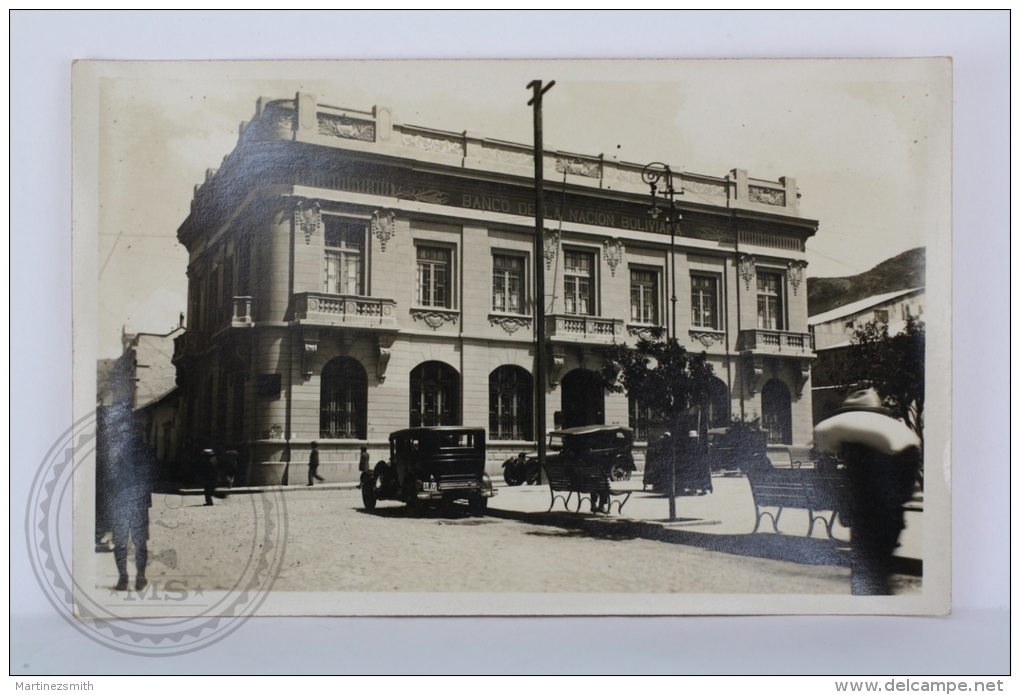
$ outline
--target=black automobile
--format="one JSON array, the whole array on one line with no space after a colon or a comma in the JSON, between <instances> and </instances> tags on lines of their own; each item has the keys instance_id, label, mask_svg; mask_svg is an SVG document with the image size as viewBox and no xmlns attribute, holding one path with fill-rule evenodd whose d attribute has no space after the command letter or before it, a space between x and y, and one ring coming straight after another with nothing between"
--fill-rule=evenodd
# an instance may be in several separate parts
<instances>
[{"instance_id":1,"label":"black automobile","mask_svg":"<svg viewBox=\"0 0 1020 695\"><path fill-rule=\"evenodd\" d=\"M632 455L633 439L633 430L628 427L608 425L593 425L553 431L549 433L547 461L570 460L601 463L612 481L628 481L636 468ZM537 455L508 459L504 464L504 477L508 485L532 484L538 481L538 470Z\"/></svg>"},{"instance_id":2,"label":"black automobile","mask_svg":"<svg viewBox=\"0 0 1020 695\"><path fill-rule=\"evenodd\" d=\"M466 500L471 514L480 515L486 510L488 498L497 494L485 470L485 430L481 428L442 426L404 429L393 433L389 436L390 450L390 461L379 461L374 471L363 471L361 479L362 498L366 509L374 509L378 500L399 500L414 508L434 503L452 504L459 500Z\"/></svg>"}]
</instances>

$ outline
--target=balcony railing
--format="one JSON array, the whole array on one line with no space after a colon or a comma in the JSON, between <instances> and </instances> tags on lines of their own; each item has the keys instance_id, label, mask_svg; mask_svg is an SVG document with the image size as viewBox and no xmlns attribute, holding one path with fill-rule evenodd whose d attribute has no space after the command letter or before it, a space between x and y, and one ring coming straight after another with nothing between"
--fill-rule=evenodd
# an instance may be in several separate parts
<instances>
[{"instance_id":1,"label":"balcony railing","mask_svg":"<svg viewBox=\"0 0 1020 695\"><path fill-rule=\"evenodd\" d=\"M740 331L738 345L738 350L769 354L783 354L796 355L811 354L813 350L812 334L787 331L756 329Z\"/></svg>"},{"instance_id":2,"label":"balcony railing","mask_svg":"<svg viewBox=\"0 0 1020 695\"><path fill-rule=\"evenodd\" d=\"M231 321L231 326L235 328L241 328L250 327L254 325L252 317L252 298L249 296L238 296L233 298L233 313Z\"/></svg>"},{"instance_id":3,"label":"balcony railing","mask_svg":"<svg viewBox=\"0 0 1020 695\"><path fill-rule=\"evenodd\" d=\"M318 325L343 325L353 327L368 327L397 328L396 303L393 299L362 296L319 293L300 293L294 295L294 305L293 317L296 322Z\"/></svg>"},{"instance_id":4,"label":"balcony railing","mask_svg":"<svg viewBox=\"0 0 1020 695\"><path fill-rule=\"evenodd\" d=\"M624 337L624 323L621 319L565 314L555 314L546 317L547 335L551 340L571 342L580 342L608 344Z\"/></svg>"}]
</instances>

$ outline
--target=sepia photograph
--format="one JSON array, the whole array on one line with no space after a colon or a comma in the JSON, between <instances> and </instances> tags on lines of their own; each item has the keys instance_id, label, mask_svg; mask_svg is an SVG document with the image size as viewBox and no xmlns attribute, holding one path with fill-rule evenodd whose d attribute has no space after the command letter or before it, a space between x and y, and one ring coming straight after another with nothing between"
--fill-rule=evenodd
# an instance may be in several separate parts
<instances>
[{"instance_id":1,"label":"sepia photograph","mask_svg":"<svg viewBox=\"0 0 1020 695\"><path fill-rule=\"evenodd\" d=\"M74 540L69 590L82 619L173 617L197 632L226 615L441 615L946 614L950 611L952 62L946 58L867 60L725 60L76 62L73 72Z\"/></svg>"}]
</instances>

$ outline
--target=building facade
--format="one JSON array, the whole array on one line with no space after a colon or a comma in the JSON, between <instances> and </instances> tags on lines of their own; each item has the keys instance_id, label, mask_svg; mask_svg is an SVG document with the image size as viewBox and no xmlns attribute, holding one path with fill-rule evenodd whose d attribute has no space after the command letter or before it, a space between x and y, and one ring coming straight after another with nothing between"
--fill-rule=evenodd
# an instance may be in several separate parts
<instances>
[{"instance_id":1,"label":"building facade","mask_svg":"<svg viewBox=\"0 0 1020 695\"><path fill-rule=\"evenodd\" d=\"M835 383L827 376L845 353L851 349L851 342L856 330L872 322L884 324L890 336L898 335L906 328L908 318L922 318L924 313L925 289L921 287L876 295L809 317L808 324L817 356L817 371L821 376L812 380L812 397L813 419L817 423L833 415L842 403L851 385L844 383Z\"/></svg>"},{"instance_id":2,"label":"building facade","mask_svg":"<svg viewBox=\"0 0 1020 695\"><path fill-rule=\"evenodd\" d=\"M807 326L805 242L817 231L817 222L801 217L795 180L763 181L737 169L722 177L676 174L681 216L673 254L666 215L654 217L641 166L595 156L545 151L546 227L541 256L534 256L534 162L532 148L467 133L450 133L401 124L386 107L357 111L320 104L314 94L298 93L294 99L259 99L253 120L242 125L238 145L196 190L191 213L177 233L189 253L188 330L175 341L174 356L190 447L227 444L243 452L253 481L277 482L287 474L301 480L312 441L317 441L326 480L355 480L360 447L368 447L375 461L388 456L388 433L408 426L460 424L487 428L491 474L513 453L534 449L536 435L549 429L597 423L634 425L644 437L648 418L625 395L605 394L597 377L601 345L634 340L653 327L668 325L689 350L707 352L719 381L705 412L714 425L735 416L762 417L777 444L805 444L811 439L810 367L814 354ZM534 423L535 272L545 272L547 335L546 423Z\"/></svg>"}]
</instances>

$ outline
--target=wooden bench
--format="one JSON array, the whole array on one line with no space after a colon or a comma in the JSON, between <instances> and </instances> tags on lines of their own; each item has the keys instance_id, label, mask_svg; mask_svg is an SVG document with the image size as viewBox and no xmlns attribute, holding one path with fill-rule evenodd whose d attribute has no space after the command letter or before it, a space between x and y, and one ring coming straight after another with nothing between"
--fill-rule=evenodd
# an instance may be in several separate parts
<instances>
[{"instance_id":1,"label":"wooden bench","mask_svg":"<svg viewBox=\"0 0 1020 695\"><path fill-rule=\"evenodd\" d=\"M613 504L617 504L617 511L622 514L622 508L629 499L632 491L611 490L609 472L601 462L583 463L572 461L551 460L546 462L545 471L550 486L551 503L547 512L552 510L557 499L563 500L565 510L570 511L570 502L573 495L577 495L574 513L579 512L585 495L589 495L589 504L592 514L596 511L596 500L603 495L609 498L607 512L611 514Z\"/></svg>"},{"instance_id":2,"label":"wooden bench","mask_svg":"<svg viewBox=\"0 0 1020 695\"><path fill-rule=\"evenodd\" d=\"M809 525L807 537L812 536L816 521L821 520L825 526L828 538L834 540L832 531L844 492L846 483L844 477L838 473L823 472L814 468L774 468L767 459L761 457L743 467L749 481L755 506L756 518L753 534L758 531L762 517L767 516L771 519L775 533L779 533L778 522L783 510L787 508L806 509L809 513ZM777 512L763 511L763 508L777 508ZM829 512L828 516L819 512Z\"/></svg>"}]
</instances>

